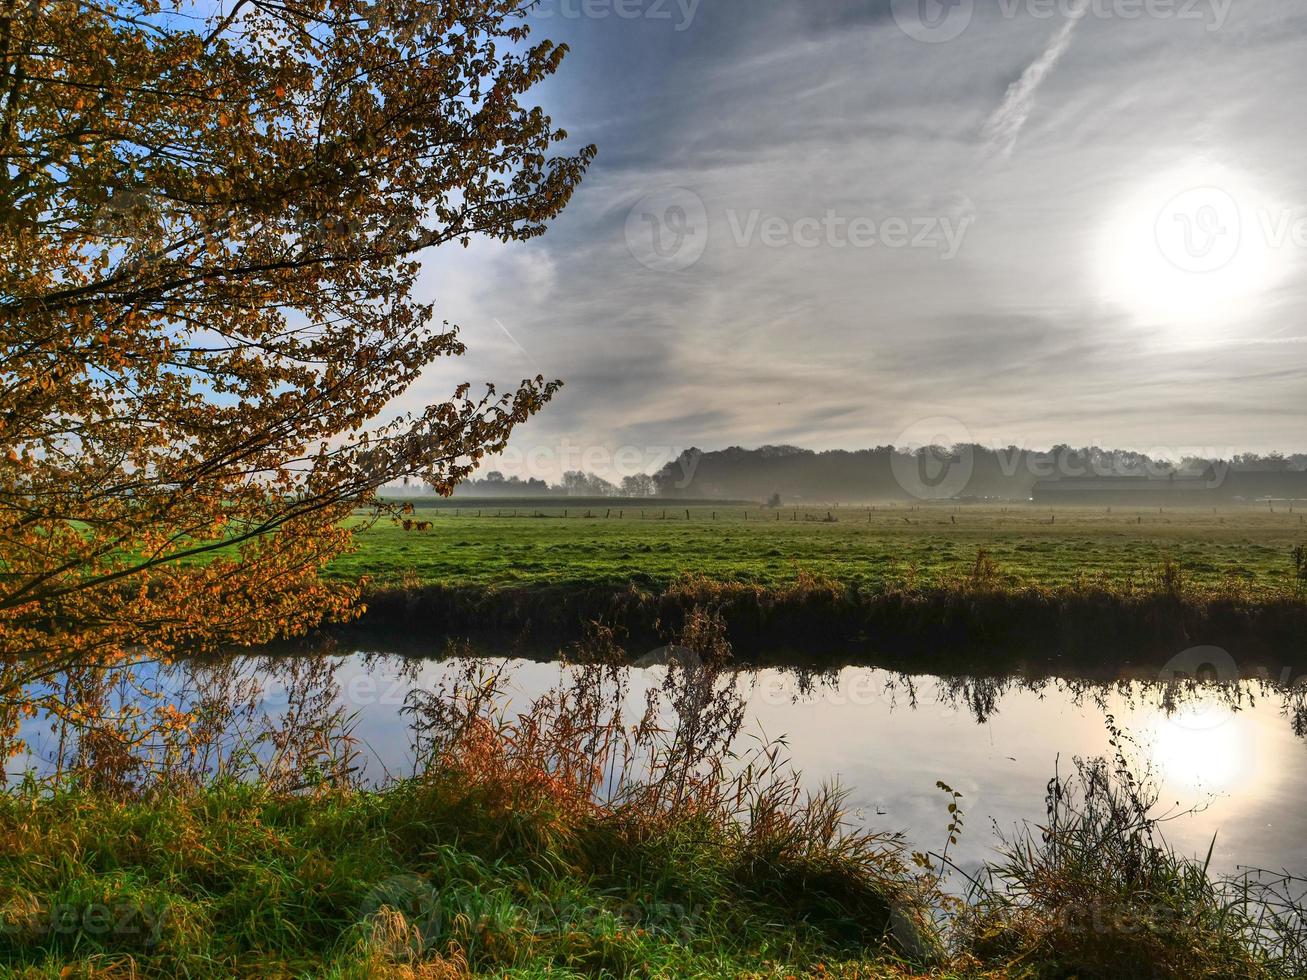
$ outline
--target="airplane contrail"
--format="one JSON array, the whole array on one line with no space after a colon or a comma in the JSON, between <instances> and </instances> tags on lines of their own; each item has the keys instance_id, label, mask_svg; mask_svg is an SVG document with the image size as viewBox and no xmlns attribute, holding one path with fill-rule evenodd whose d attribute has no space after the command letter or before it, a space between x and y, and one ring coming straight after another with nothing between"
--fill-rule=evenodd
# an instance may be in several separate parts
<instances>
[{"instance_id":1,"label":"airplane contrail","mask_svg":"<svg viewBox=\"0 0 1307 980\"><path fill-rule=\"evenodd\" d=\"M531 356L518 340L498 318L492 318L494 322L505 335L526 359L534 366L534 360Z\"/></svg>"},{"instance_id":2,"label":"airplane contrail","mask_svg":"<svg viewBox=\"0 0 1307 980\"><path fill-rule=\"evenodd\" d=\"M1074 30L1082 17L1087 1L1083 0L1070 10L1066 21L1060 26L1039 58L1030 64L1018 79L1009 86L1001 103L985 122L982 132L991 151L1007 156L1015 146L1018 137L1033 108L1036 93L1070 45Z\"/></svg>"}]
</instances>

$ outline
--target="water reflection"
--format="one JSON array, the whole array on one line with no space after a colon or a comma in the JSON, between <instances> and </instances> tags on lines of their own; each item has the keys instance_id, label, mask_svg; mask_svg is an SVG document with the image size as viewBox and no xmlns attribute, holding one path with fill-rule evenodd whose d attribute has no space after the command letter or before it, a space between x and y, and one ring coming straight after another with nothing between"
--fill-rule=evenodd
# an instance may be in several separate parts
<instances>
[{"instance_id":1,"label":"water reflection","mask_svg":"<svg viewBox=\"0 0 1307 980\"><path fill-rule=\"evenodd\" d=\"M1045 675L917 674L871 667L848 666L821 670L773 668L729 671L743 732L784 738L794 764L810 785L837 777L848 789L859 819L879 830L902 831L923 847L938 844L946 818L935 782L938 778L962 791L970 830L955 853L962 867L977 866L992 854L994 825L1001 830L1041 817L1044 786L1060 761L1105 754L1109 717L1131 735L1142 764L1152 768L1175 819L1167 834L1179 849L1201 854L1217 835L1213 865L1222 872L1243 864L1295 868L1306 864L1307 819L1300 806L1300 789L1307 781L1307 688L1277 675L1225 681L1070 678ZM9 761L9 776L83 773L102 786L127 785L159 772L194 781L226 774L261 778L287 789L338 781L378 784L414 771L424 750L415 721L438 705L441 686L476 660L473 649L455 644L428 660L373 651L290 656L250 655L162 664L145 661L90 677L64 678L53 685L95 707L89 727L44 713L24 721L17 732L26 750ZM525 710L543 694L575 680L576 666L517 658L500 658L513 710ZM666 683L667 665L626 669L622 683L611 687L629 719L638 718L651 693Z\"/></svg>"},{"instance_id":2,"label":"water reflection","mask_svg":"<svg viewBox=\"0 0 1307 980\"><path fill-rule=\"evenodd\" d=\"M1252 747L1249 734L1243 725L1231 723L1224 704L1210 706L1211 702L1203 701L1160 717L1140 736L1140 742L1148 748L1148 755L1159 775L1169 783L1194 791L1205 791L1215 794L1256 792L1260 780L1266 776Z\"/></svg>"}]
</instances>

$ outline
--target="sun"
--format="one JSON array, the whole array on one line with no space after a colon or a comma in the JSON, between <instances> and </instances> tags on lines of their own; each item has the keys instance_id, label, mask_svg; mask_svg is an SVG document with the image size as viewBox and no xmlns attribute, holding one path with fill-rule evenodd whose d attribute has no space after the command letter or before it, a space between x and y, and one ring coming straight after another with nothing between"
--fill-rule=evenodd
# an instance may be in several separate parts
<instances>
[{"instance_id":1,"label":"sun","mask_svg":"<svg viewBox=\"0 0 1307 980\"><path fill-rule=\"evenodd\" d=\"M1159 715L1144 736L1153 765L1166 784L1174 789L1200 793L1224 794L1244 788L1258 777L1257 764L1243 721L1224 704L1214 701L1183 706L1171 716Z\"/></svg>"},{"instance_id":2,"label":"sun","mask_svg":"<svg viewBox=\"0 0 1307 980\"><path fill-rule=\"evenodd\" d=\"M1286 212L1242 174L1223 166L1199 162L1180 167L1140 185L1122 201L1103 224L1097 244L1096 263L1100 298L1145 324L1184 332L1191 339L1202 339L1216 331L1232 331L1265 305L1272 287L1289 272L1290 249L1277 246L1277 230Z\"/></svg>"}]
</instances>

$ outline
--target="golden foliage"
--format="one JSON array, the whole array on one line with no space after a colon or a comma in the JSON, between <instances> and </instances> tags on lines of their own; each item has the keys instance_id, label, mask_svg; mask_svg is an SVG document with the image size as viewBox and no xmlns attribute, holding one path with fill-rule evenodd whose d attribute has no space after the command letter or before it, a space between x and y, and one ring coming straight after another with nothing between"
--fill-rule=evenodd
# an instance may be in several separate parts
<instances>
[{"instance_id":1,"label":"golden foliage","mask_svg":"<svg viewBox=\"0 0 1307 980\"><path fill-rule=\"evenodd\" d=\"M339 521L389 480L414 476L445 493L550 397L558 385L537 376L509 394L473 395L465 384L448 401L396 416L387 410L435 357L463 353L456 331L414 296L419 250L481 234L503 241L532 238L563 208L594 152L549 156L564 133L520 97L557 68L565 48L529 40L516 1L310 0L294 4L238 0L221 16L212 5L11 0L0 6L0 244L5 254L0 291L0 703L20 704L24 685L73 664L112 664L140 648L162 656L183 647L266 641L351 612L352 590L319 580L318 570L351 542Z\"/></svg>"}]
</instances>

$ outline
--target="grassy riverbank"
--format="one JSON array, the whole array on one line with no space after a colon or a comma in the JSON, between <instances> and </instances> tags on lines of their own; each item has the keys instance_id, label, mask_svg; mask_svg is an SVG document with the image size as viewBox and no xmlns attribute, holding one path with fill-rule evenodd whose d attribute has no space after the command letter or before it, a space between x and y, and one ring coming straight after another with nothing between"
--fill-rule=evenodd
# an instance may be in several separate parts
<instances>
[{"instance_id":1,"label":"grassy riverbank","mask_svg":"<svg viewBox=\"0 0 1307 980\"><path fill-rule=\"evenodd\" d=\"M541 793L527 805L504 806L502 787L468 786L437 775L378 792L285 796L229 784L182 797L169 794L124 804L78 792L30 806L9 802L2 820L10 829L0 862L4 960L35 975L323 977L517 975L671 976L809 973L862 959L881 944L890 908L876 863L811 841L758 837L702 819L656 827L599 813L576 815Z\"/></svg>"},{"instance_id":2,"label":"grassy riverbank","mask_svg":"<svg viewBox=\"0 0 1307 980\"><path fill-rule=\"evenodd\" d=\"M1303 514L1254 510L1131 512L978 507L862 508L772 511L657 507L643 509L552 508L530 511L491 507L421 509L411 530L386 522L361 532L356 550L331 564L328 576L365 583L368 609L361 626L416 636L485 629L543 640L572 640L593 620L609 623L641 643L679 625L686 610L705 603L721 609L739 649L801 645L808 656L827 648L909 656L935 656L951 648L990 649L1011 658L1165 659L1194 644L1228 646L1239 656L1283 655L1307 635L1307 562Z\"/></svg>"},{"instance_id":3,"label":"grassy riverbank","mask_svg":"<svg viewBox=\"0 0 1307 980\"><path fill-rule=\"evenodd\" d=\"M1299 664L1303 636L1307 636L1307 604L1291 594L1257 595L1191 586L1180 580L1142 584L1133 590L1096 586L1007 588L982 579L963 578L937 586L872 590L802 574L790 581L763 585L686 576L663 587L545 586L506 588L415 586L370 591L365 615L343 632L356 643L383 642L390 648L430 655L448 634L482 637L500 649L576 641L596 621L616 630L637 653L662 644L697 607L719 610L742 663L817 667L829 663L868 662L925 671L972 667L979 656L991 670L1029 665L1080 671L1130 663L1159 665L1193 645L1223 647L1245 666Z\"/></svg>"},{"instance_id":4,"label":"grassy riverbank","mask_svg":"<svg viewBox=\"0 0 1307 980\"><path fill-rule=\"evenodd\" d=\"M472 660L434 689L413 692L405 701L415 774L372 789L357 783L356 746L335 712L289 712L283 729L241 728L243 687L210 689L206 705L187 723L174 712L146 738L112 713L77 739L54 780L30 779L0 796L0 965L15 976L443 978L467 976L683 977L1185 978L1269 980L1300 976L1307 965L1307 935L1296 878L1216 880L1201 863L1172 853L1159 834L1147 770L1133 775L1127 736L1112 729L1113 759L1080 761L1050 782L1045 821L997 847L994 864L962 877L947 857L966 825L967 798L940 783L939 851L912 852L903 838L845 811L838 789L810 790L785 761L784 744L741 738L744 709L724 617L696 608L674 639L695 657L669 658L661 685L633 700L624 652L602 628L578 649L570 678L527 705L517 705L501 668Z\"/></svg>"},{"instance_id":5,"label":"grassy riverbank","mask_svg":"<svg viewBox=\"0 0 1307 980\"><path fill-rule=\"evenodd\" d=\"M1032 834L994 868L1005 887L977 893L965 907L934 889L934 873L914 867L894 838L843 829L836 798L826 795L788 807L785 797L754 792L738 819L684 802L674 809L586 806L546 771L477 772L460 763L378 791L320 789L305 796L233 781L185 791L158 789L125 799L86 789L0 800L0 960L6 975L30 977L225 977L448 978L465 976L658 977L878 977L1276 980L1301 975L1302 912L1290 910L1285 924L1267 926L1257 898L1210 880L1202 866L1169 853L1122 793L1104 804L1108 775L1099 771L1098 807L1058 806L1064 820L1051 835Z\"/></svg>"}]
</instances>

